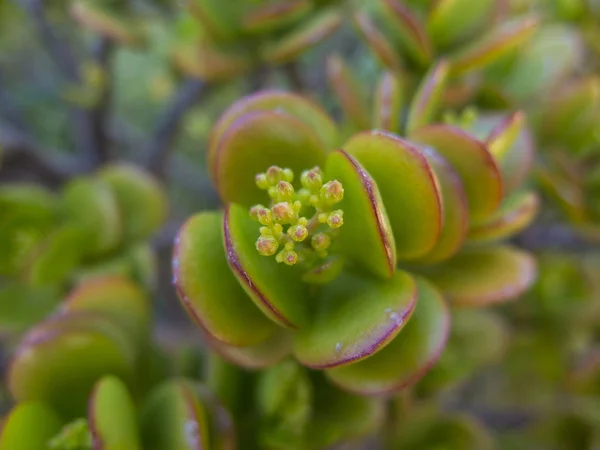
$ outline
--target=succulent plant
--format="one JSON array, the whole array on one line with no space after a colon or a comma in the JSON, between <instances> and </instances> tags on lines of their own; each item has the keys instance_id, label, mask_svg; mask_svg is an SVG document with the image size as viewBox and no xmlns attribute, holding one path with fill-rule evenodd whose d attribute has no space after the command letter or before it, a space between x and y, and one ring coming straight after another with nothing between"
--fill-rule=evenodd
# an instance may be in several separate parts
<instances>
[{"instance_id":1,"label":"succulent plant","mask_svg":"<svg viewBox=\"0 0 600 450\"><path fill-rule=\"evenodd\" d=\"M384 129L357 133L340 145L337 127L317 105L296 95L276 91L262 92L241 100L225 112L213 130L208 151L208 167L225 207L224 212L202 212L188 219L176 238L173 261L174 279L182 304L218 353L238 364L249 367L266 367L291 353L305 367L324 371L327 377L342 388L364 394L387 394L414 384L436 363L444 347L450 328L449 304L453 307L479 307L517 297L535 280L535 262L530 255L502 244L480 245L504 239L523 228L528 220L514 227L512 200L503 205L503 179L511 176L504 161L516 152L514 118L501 122L484 142L455 126L428 124L433 118L438 68L424 80L410 108L414 122L406 140ZM394 95L384 89L379 114L395 115ZM478 230L476 238L469 242L471 230Z\"/></svg>"},{"instance_id":2,"label":"succulent plant","mask_svg":"<svg viewBox=\"0 0 600 450\"><path fill-rule=\"evenodd\" d=\"M261 64L270 65L279 65L293 60L307 49L315 45L334 32L342 23L342 15L335 1L305 0L256 2L249 0L228 0L224 1L210 0L190 0L187 5L189 15L183 19L177 30L178 36L173 49L173 60L176 67L187 75L209 81L224 79L249 70Z\"/></svg>"}]
</instances>

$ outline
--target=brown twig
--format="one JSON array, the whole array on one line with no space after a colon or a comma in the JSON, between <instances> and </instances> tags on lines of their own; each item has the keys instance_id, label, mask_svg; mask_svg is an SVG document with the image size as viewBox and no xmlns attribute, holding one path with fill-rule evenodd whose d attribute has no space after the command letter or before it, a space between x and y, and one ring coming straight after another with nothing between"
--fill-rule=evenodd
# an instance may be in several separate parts
<instances>
[{"instance_id":1,"label":"brown twig","mask_svg":"<svg viewBox=\"0 0 600 450\"><path fill-rule=\"evenodd\" d=\"M173 147L174 142L185 114L205 96L209 90L209 86L205 82L198 80L190 79L183 82L179 88L175 93L169 103L159 116L155 130L152 134L146 153L147 157L147 165L150 170L160 178L164 178L166 171L167 159Z\"/></svg>"}]
</instances>

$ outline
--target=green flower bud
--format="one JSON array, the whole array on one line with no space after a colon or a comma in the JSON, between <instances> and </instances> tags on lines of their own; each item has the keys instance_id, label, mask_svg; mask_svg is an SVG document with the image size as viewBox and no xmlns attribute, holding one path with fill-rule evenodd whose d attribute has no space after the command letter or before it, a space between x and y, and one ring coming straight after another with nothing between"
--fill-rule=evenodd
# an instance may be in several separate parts
<instances>
[{"instance_id":1,"label":"green flower bud","mask_svg":"<svg viewBox=\"0 0 600 450\"><path fill-rule=\"evenodd\" d=\"M336 210L329 214L327 221L328 226L332 229L336 229L341 227L343 224L343 211L341 210Z\"/></svg>"},{"instance_id":2,"label":"green flower bud","mask_svg":"<svg viewBox=\"0 0 600 450\"><path fill-rule=\"evenodd\" d=\"M304 188L303 188L298 191L298 198L302 205L306 206L310 206L311 193L308 189Z\"/></svg>"},{"instance_id":3,"label":"green flower bud","mask_svg":"<svg viewBox=\"0 0 600 450\"><path fill-rule=\"evenodd\" d=\"M322 176L319 168L316 167L308 171L303 172L301 176L301 182L302 186L312 192L317 192L321 188L322 184Z\"/></svg>"},{"instance_id":4,"label":"green flower bud","mask_svg":"<svg viewBox=\"0 0 600 450\"><path fill-rule=\"evenodd\" d=\"M272 217L275 222L282 224L290 223L294 221L296 215L293 208L289 203L285 202L280 202L275 204L272 208Z\"/></svg>"},{"instance_id":5,"label":"green flower bud","mask_svg":"<svg viewBox=\"0 0 600 450\"><path fill-rule=\"evenodd\" d=\"M344 194L344 190L342 185L338 180L334 180L328 182L322 186L320 192L320 196L321 200L330 205L340 202L343 198Z\"/></svg>"},{"instance_id":6,"label":"green flower bud","mask_svg":"<svg viewBox=\"0 0 600 450\"><path fill-rule=\"evenodd\" d=\"M314 235L311 239L311 245L314 250L318 252L322 252L326 250L330 247L331 243L331 239L329 235L321 232Z\"/></svg>"},{"instance_id":7,"label":"green flower bud","mask_svg":"<svg viewBox=\"0 0 600 450\"><path fill-rule=\"evenodd\" d=\"M288 202L292 200L295 193L293 186L289 182L285 181L279 181L277 184L277 199L281 202L286 201Z\"/></svg>"},{"instance_id":8,"label":"green flower bud","mask_svg":"<svg viewBox=\"0 0 600 450\"><path fill-rule=\"evenodd\" d=\"M301 242L305 240L307 238L308 234L308 230L305 226L299 225L294 225L289 228L287 232L290 237L295 241L297 242Z\"/></svg>"},{"instance_id":9,"label":"green flower bud","mask_svg":"<svg viewBox=\"0 0 600 450\"><path fill-rule=\"evenodd\" d=\"M257 212L257 217L260 224L263 225L268 226L272 224L272 214L270 210L268 208L262 207Z\"/></svg>"},{"instance_id":10,"label":"green flower bud","mask_svg":"<svg viewBox=\"0 0 600 450\"><path fill-rule=\"evenodd\" d=\"M271 236L260 236L256 242L256 248L259 253L263 256L272 256L277 250L279 246L279 243L275 237Z\"/></svg>"},{"instance_id":11,"label":"green flower bud","mask_svg":"<svg viewBox=\"0 0 600 450\"><path fill-rule=\"evenodd\" d=\"M267 169L266 176L266 178L269 184L270 185L274 185L281 180L284 176L283 171L280 167L276 166L272 166Z\"/></svg>"},{"instance_id":12,"label":"green flower bud","mask_svg":"<svg viewBox=\"0 0 600 450\"><path fill-rule=\"evenodd\" d=\"M276 261L280 263L282 262L290 266L297 264L298 260L298 254L294 251L283 250L283 251L279 253L276 257Z\"/></svg>"},{"instance_id":13,"label":"green flower bud","mask_svg":"<svg viewBox=\"0 0 600 450\"><path fill-rule=\"evenodd\" d=\"M268 189L269 185L266 174L265 173L261 173L257 175L256 174L255 180L256 184L259 189L264 190Z\"/></svg>"},{"instance_id":14,"label":"green flower bud","mask_svg":"<svg viewBox=\"0 0 600 450\"><path fill-rule=\"evenodd\" d=\"M288 182L290 183L293 181L294 177L293 171L291 169L287 168L286 167L283 171L283 179Z\"/></svg>"}]
</instances>

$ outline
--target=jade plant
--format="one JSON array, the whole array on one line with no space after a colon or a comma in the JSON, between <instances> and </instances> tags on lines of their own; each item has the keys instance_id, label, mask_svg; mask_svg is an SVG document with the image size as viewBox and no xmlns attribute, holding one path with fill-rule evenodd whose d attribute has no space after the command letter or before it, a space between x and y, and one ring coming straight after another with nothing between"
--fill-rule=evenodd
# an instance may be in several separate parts
<instances>
[{"instance_id":1,"label":"jade plant","mask_svg":"<svg viewBox=\"0 0 600 450\"><path fill-rule=\"evenodd\" d=\"M501 172L517 138L512 120L503 121L483 142L461 129L449 125L429 124L422 112L430 110L430 99L417 94L412 110L421 115L422 121L405 139L383 129L358 133L339 145L336 124L315 104L290 93L269 91L242 99L225 112L213 129L208 154L209 170L225 206L224 212L203 212L187 220L176 238L173 261L174 281L182 303L216 351L237 364L253 367L268 366L290 354L305 367L323 371L330 381L348 391L366 394L389 394L415 384L436 362L443 351L451 324L449 308L480 307L517 297L534 281L536 272L533 256L503 244L494 244L522 228L513 224L513 200L504 205L503 178L512 174ZM393 111L394 105L385 105L384 111Z\"/></svg>"},{"instance_id":2,"label":"jade plant","mask_svg":"<svg viewBox=\"0 0 600 450\"><path fill-rule=\"evenodd\" d=\"M248 0L229 0L225 1L213 0L192 0L187 3L188 15L183 18L177 29L177 37L173 48L172 57L176 67L187 75L207 81L218 81L250 70L260 65L277 66L295 60L300 54L329 36L338 29L342 21L342 11L336 4L342 2L335 0L304 0L259 2Z\"/></svg>"},{"instance_id":3,"label":"jade plant","mask_svg":"<svg viewBox=\"0 0 600 450\"><path fill-rule=\"evenodd\" d=\"M167 211L166 197L160 184L146 171L131 165L117 164L106 167L91 175L74 178L57 194L39 185L20 183L3 185L0 189L0 227L2 231L0 239L3 256L0 269L1 327L3 331L18 330L41 318L51 310L70 285L104 274L122 274L133 278L151 288L155 278L155 256L147 240L164 222ZM14 295L19 295L23 300L16 305L13 300Z\"/></svg>"}]
</instances>

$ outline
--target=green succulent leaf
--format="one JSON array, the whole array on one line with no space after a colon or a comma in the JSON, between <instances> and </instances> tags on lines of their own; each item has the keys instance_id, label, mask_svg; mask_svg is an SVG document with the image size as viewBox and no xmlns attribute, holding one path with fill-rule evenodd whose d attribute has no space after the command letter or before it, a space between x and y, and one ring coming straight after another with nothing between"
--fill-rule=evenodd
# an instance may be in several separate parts
<instances>
[{"instance_id":1,"label":"green succulent leaf","mask_svg":"<svg viewBox=\"0 0 600 450\"><path fill-rule=\"evenodd\" d=\"M364 395L375 395L389 393L406 388L418 381L437 360L444 349L450 326L450 314L442 296L432 284L422 278L417 278L417 305L408 323L402 330L386 347L362 361L327 371L327 376L337 385L347 390Z\"/></svg>"},{"instance_id":2,"label":"green succulent leaf","mask_svg":"<svg viewBox=\"0 0 600 450\"><path fill-rule=\"evenodd\" d=\"M237 281L229 268L222 240L223 214L206 212L191 217L181 228L175 242L173 262L173 273L180 300L188 313L210 336L223 343L240 346L251 346L261 343L274 333L277 327L257 308Z\"/></svg>"},{"instance_id":3,"label":"green succulent leaf","mask_svg":"<svg viewBox=\"0 0 600 450\"><path fill-rule=\"evenodd\" d=\"M359 361L385 348L407 323L416 305L417 295L415 282L406 272L396 271L393 278L385 281L362 277L355 274L344 274L330 284L323 287L314 308L315 309L310 325L298 331L295 336L294 351L298 360L305 366L322 369L344 365Z\"/></svg>"},{"instance_id":4,"label":"green succulent leaf","mask_svg":"<svg viewBox=\"0 0 600 450\"><path fill-rule=\"evenodd\" d=\"M91 394L88 405L90 428L95 448L103 450L114 450L127 449L136 450L141 448L135 407L131 396L126 385L115 376L106 376L97 382Z\"/></svg>"},{"instance_id":5,"label":"green succulent leaf","mask_svg":"<svg viewBox=\"0 0 600 450\"><path fill-rule=\"evenodd\" d=\"M537 270L534 258L528 253L506 246L493 246L495 247L466 249L450 260L431 269L428 278L436 284L447 297L453 306L468 307L477 307L505 301L515 299L531 286L537 277Z\"/></svg>"},{"instance_id":6,"label":"green succulent leaf","mask_svg":"<svg viewBox=\"0 0 600 450\"><path fill-rule=\"evenodd\" d=\"M404 100L405 90L404 81L400 76L390 72L385 72L382 76L378 85L375 96L374 115L373 123L375 128L381 130L397 134L400 130L401 116Z\"/></svg>"},{"instance_id":7,"label":"green succulent leaf","mask_svg":"<svg viewBox=\"0 0 600 450\"><path fill-rule=\"evenodd\" d=\"M43 403L34 401L19 403L9 413L3 424L0 428L0 450L48 450L48 441L60 430L62 423L61 419L50 407Z\"/></svg>"},{"instance_id":8,"label":"green succulent leaf","mask_svg":"<svg viewBox=\"0 0 600 450\"><path fill-rule=\"evenodd\" d=\"M383 66L394 72L398 73L402 70L403 62L398 51L396 49L393 42L383 33L380 30L369 14L363 11L356 11L353 16L353 22L360 34Z\"/></svg>"},{"instance_id":9,"label":"green succulent leaf","mask_svg":"<svg viewBox=\"0 0 600 450\"><path fill-rule=\"evenodd\" d=\"M255 34L263 34L287 28L308 15L314 7L310 0L291 0L284 3L269 3L262 5L258 5L249 10L244 16L242 20L242 29L247 32Z\"/></svg>"},{"instance_id":10,"label":"green succulent leaf","mask_svg":"<svg viewBox=\"0 0 600 450\"><path fill-rule=\"evenodd\" d=\"M329 178L337 180L342 183L345 192L343 200L337 205L344 213L344 226L340 228L340 233L336 240L338 246L337 251L367 271L381 278L390 278L394 273L396 258L396 245L387 214L376 182L359 162L343 150L338 150L331 154L328 159L325 172Z\"/></svg>"},{"instance_id":11,"label":"green succulent leaf","mask_svg":"<svg viewBox=\"0 0 600 450\"><path fill-rule=\"evenodd\" d=\"M398 259L408 260L420 257L431 251L438 240L442 227L442 201L435 174L420 149L397 136L383 132L374 131L361 133L352 137L343 147L351 156L355 157L374 179L386 209L396 245ZM361 251L367 251L366 247L361 247Z\"/></svg>"}]
</instances>

